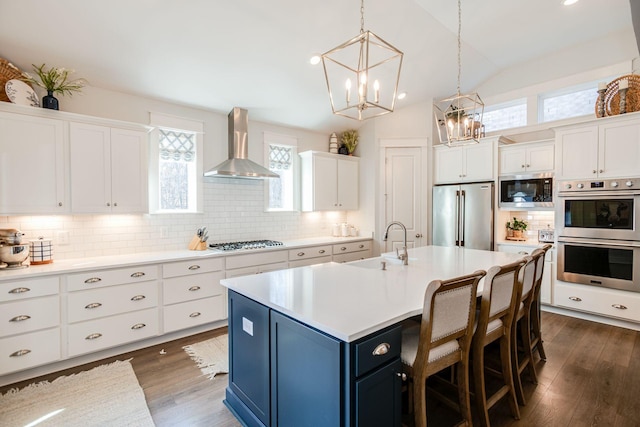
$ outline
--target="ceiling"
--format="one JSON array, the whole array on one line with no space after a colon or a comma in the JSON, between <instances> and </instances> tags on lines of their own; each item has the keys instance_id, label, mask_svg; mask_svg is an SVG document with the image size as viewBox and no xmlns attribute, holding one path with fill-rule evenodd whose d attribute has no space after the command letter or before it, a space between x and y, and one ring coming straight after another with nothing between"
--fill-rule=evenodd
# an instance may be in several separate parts
<instances>
[{"instance_id":1,"label":"ceiling","mask_svg":"<svg viewBox=\"0 0 640 427\"><path fill-rule=\"evenodd\" d=\"M86 78L91 85L226 113L236 106L249 109L251 120L322 131L341 130L358 124L352 120L332 115L321 65L311 66L308 61L311 55L322 53L357 35L360 27L360 3L356 0L301 1L297 0L134 0L87 1L83 0L0 0L0 12L3 18L0 27L0 55L24 70L41 63L74 69L77 76ZM633 40L634 50L618 53L624 61L638 56L631 15L630 0L583 0L570 7L562 6L560 0L463 0L462 5L462 91L469 91L505 70L618 33ZM457 1L451 0L366 0L365 5L365 27L405 53L399 89L408 93L407 99L397 102L397 108L453 94L456 90L457 52ZM592 52L593 58L598 58L599 52Z\"/></svg>"}]
</instances>

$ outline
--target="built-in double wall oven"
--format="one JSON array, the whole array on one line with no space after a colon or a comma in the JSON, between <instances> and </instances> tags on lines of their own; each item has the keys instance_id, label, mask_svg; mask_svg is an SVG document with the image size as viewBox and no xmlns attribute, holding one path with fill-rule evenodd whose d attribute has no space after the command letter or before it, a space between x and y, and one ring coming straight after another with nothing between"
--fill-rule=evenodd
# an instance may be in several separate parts
<instances>
[{"instance_id":1,"label":"built-in double wall oven","mask_svg":"<svg viewBox=\"0 0 640 427\"><path fill-rule=\"evenodd\" d=\"M564 281L640 292L640 178L634 179L612 179L596 181L567 181L559 183L556 207L559 221L556 225L557 241L558 279Z\"/></svg>"}]
</instances>

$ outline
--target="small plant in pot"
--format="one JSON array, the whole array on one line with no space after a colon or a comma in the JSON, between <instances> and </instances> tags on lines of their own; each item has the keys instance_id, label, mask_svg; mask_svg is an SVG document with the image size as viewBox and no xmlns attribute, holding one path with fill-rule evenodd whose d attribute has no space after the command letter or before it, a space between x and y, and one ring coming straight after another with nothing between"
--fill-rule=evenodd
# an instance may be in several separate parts
<instances>
[{"instance_id":1,"label":"small plant in pot","mask_svg":"<svg viewBox=\"0 0 640 427\"><path fill-rule=\"evenodd\" d=\"M528 225L525 220L520 220L513 216L513 220L506 223L507 233L507 238L522 239L524 238L524 233L526 230Z\"/></svg>"},{"instance_id":2,"label":"small plant in pot","mask_svg":"<svg viewBox=\"0 0 640 427\"><path fill-rule=\"evenodd\" d=\"M341 137L341 141L343 146L346 150L348 155L352 155L355 150L358 143L359 137L357 130L353 129L352 130L348 130L342 133Z\"/></svg>"}]
</instances>

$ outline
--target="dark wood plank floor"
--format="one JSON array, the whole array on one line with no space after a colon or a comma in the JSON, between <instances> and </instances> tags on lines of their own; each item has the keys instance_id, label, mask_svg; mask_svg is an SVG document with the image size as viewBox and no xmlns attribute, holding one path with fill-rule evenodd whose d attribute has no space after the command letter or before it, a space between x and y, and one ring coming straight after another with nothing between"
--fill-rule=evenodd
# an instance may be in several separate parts
<instances>
[{"instance_id":1,"label":"dark wood plank floor","mask_svg":"<svg viewBox=\"0 0 640 427\"><path fill-rule=\"evenodd\" d=\"M525 380L523 384L528 402L521 410L521 420L517 421L511 417L508 405L500 403L490 411L492 426L640 426L640 332L615 327L543 312L543 339L548 359L545 363L537 359L539 381L537 385ZM241 426L222 403L228 375L220 375L212 380L205 378L181 347L227 332L224 328L189 337L38 378L31 381L51 380L59 376L77 372L118 359L133 358L132 364L145 394L150 411L157 426L217 426L222 427ZM438 404L430 404L428 416L430 427L452 425L457 422L457 415ZM0 387L2 394L9 388L25 386L28 382ZM160 355L160 349L165 349L166 354Z\"/></svg>"}]
</instances>

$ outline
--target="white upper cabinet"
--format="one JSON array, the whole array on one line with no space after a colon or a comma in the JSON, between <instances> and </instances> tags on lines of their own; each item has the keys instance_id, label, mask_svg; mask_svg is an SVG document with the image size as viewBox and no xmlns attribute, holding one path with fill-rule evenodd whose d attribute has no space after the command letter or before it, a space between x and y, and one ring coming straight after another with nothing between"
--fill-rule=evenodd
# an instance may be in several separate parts
<instances>
[{"instance_id":1,"label":"white upper cabinet","mask_svg":"<svg viewBox=\"0 0 640 427\"><path fill-rule=\"evenodd\" d=\"M0 214L62 214L68 212L68 194L66 190L67 181L65 162L64 122L59 120L0 111Z\"/></svg>"},{"instance_id":2,"label":"white upper cabinet","mask_svg":"<svg viewBox=\"0 0 640 427\"><path fill-rule=\"evenodd\" d=\"M147 136L145 132L82 123L70 122L70 159L72 212L77 213L142 213L147 211Z\"/></svg>"},{"instance_id":3,"label":"white upper cabinet","mask_svg":"<svg viewBox=\"0 0 640 427\"><path fill-rule=\"evenodd\" d=\"M558 174L564 178L605 178L638 176L640 172L640 117L636 114L626 116L617 116L609 118L598 119L597 123L592 122L556 129L556 156L559 160Z\"/></svg>"},{"instance_id":4,"label":"white upper cabinet","mask_svg":"<svg viewBox=\"0 0 640 427\"><path fill-rule=\"evenodd\" d=\"M495 140L489 141L483 141L478 144L458 146L456 147L438 146L434 147L435 171L435 184L494 180L494 154Z\"/></svg>"},{"instance_id":5,"label":"white upper cabinet","mask_svg":"<svg viewBox=\"0 0 640 427\"><path fill-rule=\"evenodd\" d=\"M307 151L300 154L302 164L301 171L302 211L350 210L358 210L359 186L359 157L339 155L321 152Z\"/></svg>"},{"instance_id":6,"label":"white upper cabinet","mask_svg":"<svg viewBox=\"0 0 640 427\"><path fill-rule=\"evenodd\" d=\"M531 173L554 172L554 144L552 140L551 142L543 142L516 144L517 145L499 147L499 171L500 175L516 175L526 173Z\"/></svg>"}]
</instances>

